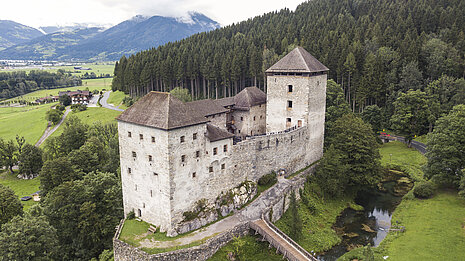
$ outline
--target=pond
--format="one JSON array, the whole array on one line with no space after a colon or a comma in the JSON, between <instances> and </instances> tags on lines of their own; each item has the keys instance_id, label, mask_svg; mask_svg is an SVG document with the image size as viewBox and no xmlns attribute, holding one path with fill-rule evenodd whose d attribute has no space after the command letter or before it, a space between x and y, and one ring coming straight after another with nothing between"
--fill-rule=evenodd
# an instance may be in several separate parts
<instances>
[{"instance_id":1,"label":"pond","mask_svg":"<svg viewBox=\"0 0 465 261\"><path fill-rule=\"evenodd\" d=\"M333 261L352 249L370 244L376 248L386 236L391 226L391 218L394 211L397 206L401 201L404 194L414 185L410 182L405 182L405 177L398 180L381 183L378 189L371 191L361 193L356 197L355 202L364 207L364 211L356 211L350 208L345 209L338 218L333 228L342 238L342 242L326 252L321 254L318 259L324 261Z\"/></svg>"}]
</instances>

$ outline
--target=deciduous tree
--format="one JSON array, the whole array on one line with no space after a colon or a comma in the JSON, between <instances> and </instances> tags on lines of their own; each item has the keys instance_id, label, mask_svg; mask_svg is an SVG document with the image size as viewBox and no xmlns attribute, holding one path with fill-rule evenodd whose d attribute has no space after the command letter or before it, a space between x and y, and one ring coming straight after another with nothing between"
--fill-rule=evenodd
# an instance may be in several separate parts
<instances>
[{"instance_id":1,"label":"deciduous tree","mask_svg":"<svg viewBox=\"0 0 465 261\"><path fill-rule=\"evenodd\" d=\"M22 205L18 198L15 194L14 191L7 187L1 184L0 185L0 225L1 225L7 222L15 216L20 215L22 215L23 212Z\"/></svg>"}]
</instances>

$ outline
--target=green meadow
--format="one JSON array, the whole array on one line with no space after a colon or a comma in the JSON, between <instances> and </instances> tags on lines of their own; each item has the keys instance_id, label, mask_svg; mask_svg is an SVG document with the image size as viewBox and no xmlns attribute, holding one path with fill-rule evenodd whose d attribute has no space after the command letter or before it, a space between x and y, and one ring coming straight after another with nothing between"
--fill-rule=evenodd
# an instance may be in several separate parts
<instances>
[{"instance_id":1,"label":"green meadow","mask_svg":"<svg viewBox=\"0 0 465 261\"><path fill-rule=\"evenodd\" d=\"M19 179L16 177L17 173L12 174L8 171L3 171L3 173L0 172L0 184L1 184L10 188L14 191L16 195L20 198L24 196L28 196L37 191L39 191L40 181L38 178L27 180ZM26 210L33 205L38 203L32 200L26 201L21 201L24 207L24 210Z\"/></svg>"},{"instance_id":2,"label":"green meadow","mask_svg":"<svg viewBox=\"0 0 465 261\"><path fill-rule=\"evenodd\" d=\"M111 92L109 97L107 101L108 104L111 104L122 109L126 109L128 107L123 104L122 103L123 99L128 96L124 92L120 91L114 91L116 92Z\"/></svg>"},{"instance_id":3,"label":"green meadow","mask_svg":"<svg viewBox=\"0 0 465 261\"><path fill-rule=\"evenodd\" d=\"M10 139L14 139L17 134L25 137L27 143L35 144L42 135L47 126L46 113L55 103L51 104L47 104L35 106L17 107L6 107L0 108L0 137L7 140Z\"/></svg>"}]
</instances>

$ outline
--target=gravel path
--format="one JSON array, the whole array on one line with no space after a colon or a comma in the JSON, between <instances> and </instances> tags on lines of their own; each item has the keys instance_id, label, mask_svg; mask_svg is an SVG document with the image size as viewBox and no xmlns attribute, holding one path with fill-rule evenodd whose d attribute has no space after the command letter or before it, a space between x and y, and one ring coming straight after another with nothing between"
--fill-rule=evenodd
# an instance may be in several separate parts
<instances>
[{"instance_id":1,"label":"gravel path","mask_svg":"<svg viewBox=\"0 0 465 261\"><path fill-rule=\"evenodd\" d=\"M123 111L125 110L116 107L107 103L107 101L110 95L111 91L108 91L104 93L102 99L100 101L100 105L101 103L102 107L113 110L119 111Z\"/></svg>"},{"instance_id":2,"label":"gravel path","mask_svg":"<svg viewBox=\"0 0 465 261\"><path fill-rule=\"evenodd\" d=\"M71 110L70 107L67 107L60 121L55 127L51 128L51 126L48 126L41 138L39 139L35 145L37 147L38 147L51 135L59 128L64 121L67 116Z\"/></svg>"}]
</instances>

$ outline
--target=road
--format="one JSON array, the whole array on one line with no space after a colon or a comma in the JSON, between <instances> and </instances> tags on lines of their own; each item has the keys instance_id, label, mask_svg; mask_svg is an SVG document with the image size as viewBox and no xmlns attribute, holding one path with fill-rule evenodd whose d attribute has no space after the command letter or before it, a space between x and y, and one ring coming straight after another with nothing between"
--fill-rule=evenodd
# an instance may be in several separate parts
<instances>
[{"instance_id":1,"label":"road","mask_svg":"<svg viewBox=\"0 0 465 261\"><path fill-rule=\"evenodd\" d=\"M100 101L100 105L101 103L102 107L113 110L119 111L123 111L125 110L116 107L107 103L107 101L110 95L111 91L108 91L104 93L102 99Z\"/></svg>"},{"instance_id":2,"label":"road","mask_svg":"<svg viewBox=\"0 0 465 261\"><path fill-rule=\"evenodd\" d=\"M55 127L51 128L51 126L48 126L44 132L44 133L40 139L39 139L35 145L37 147L38 147L51 135L59 128L64 121L66 117L69 113L71 111L70 107L67 107L60 121Z\"/></svg>"}]
</instances>

